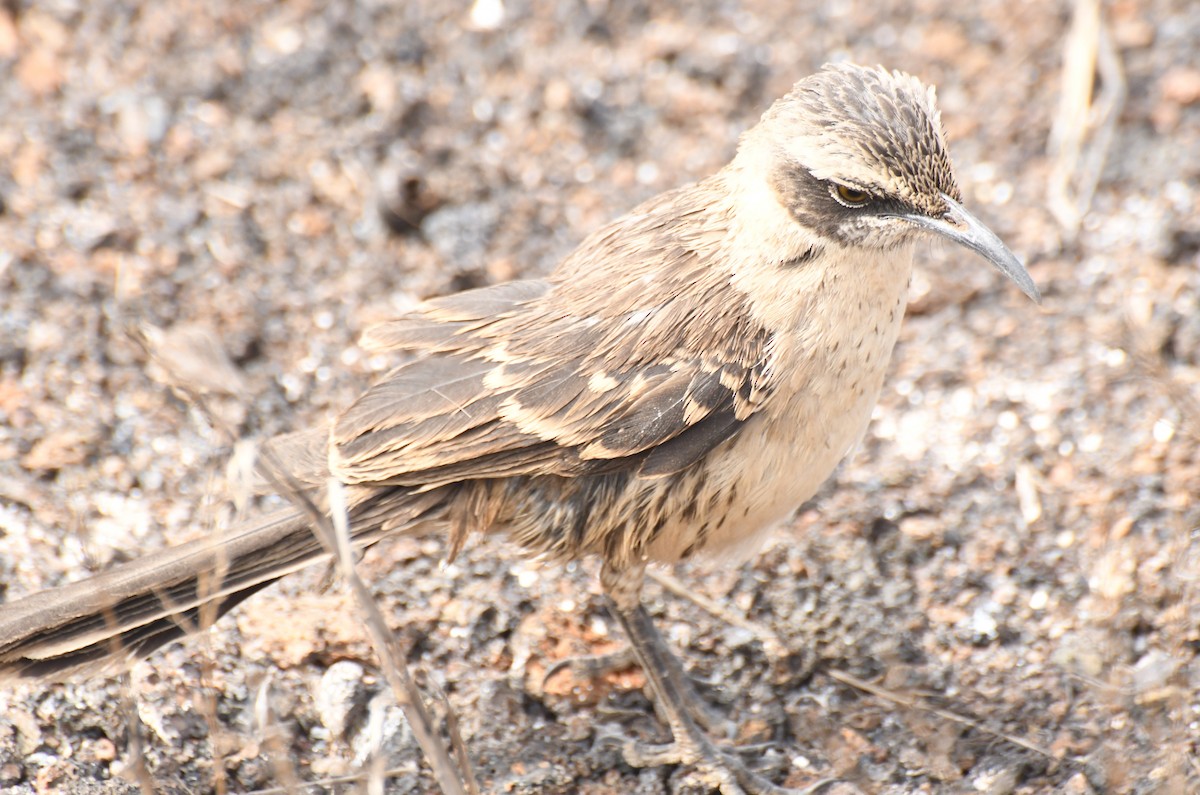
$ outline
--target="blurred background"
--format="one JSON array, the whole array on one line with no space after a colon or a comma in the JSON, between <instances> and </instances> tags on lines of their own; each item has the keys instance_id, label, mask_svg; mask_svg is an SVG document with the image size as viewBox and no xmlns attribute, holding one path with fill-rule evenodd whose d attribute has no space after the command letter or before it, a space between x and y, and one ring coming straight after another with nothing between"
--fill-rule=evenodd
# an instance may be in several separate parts
<instances>
[{"instance_id":1,"label":"blurred background","mask_svg":"<svg viewBox=\"0 0 1200 795\"><path fill-rule=\"evenodd\" d=\"M821 495L747 565L694 563L674 573L689 588L755 623L738 626L654 585L650 610L749 741L774 741L764 758L789 785L840 775L853 793L1200 792L1200 244L1200 5L1189 0L822 2L304 2L18 0L0 4L0 598L9 600L214 529L233 512L226 470L234 440L299 428L338 410L389 363L355 348L361 330L436 294L547 272L588 233L652 195L708 174L731 158L738 134L793 83L830 59L887 65L935 83L966 203L1024 259L1046 298L1039 310L977 258L938 244L921 249L907 320L875 421L858 451ZM130 685L105 680L0 692L0 792L133 790L138 769L162 791L241 792L365 771L372 753L395 772L390 792L433 791L404 726L378 691L372 656L349 601L317 571L273 587L201 639L174 646L134 670ZM620 645L585 564L560 569L522 560L502 540L475 541L448 567L440 542L401 540L371 552L363 563L402 642L456 715L484 791L528 793L704 792L686 769L632 770L594 740L605 725L660 738L636 669L593 682L540 681L553 661ZM158 353L192 362L219 420L211 422L177 397L131 331Z\"/></svg>"}]
</instances>

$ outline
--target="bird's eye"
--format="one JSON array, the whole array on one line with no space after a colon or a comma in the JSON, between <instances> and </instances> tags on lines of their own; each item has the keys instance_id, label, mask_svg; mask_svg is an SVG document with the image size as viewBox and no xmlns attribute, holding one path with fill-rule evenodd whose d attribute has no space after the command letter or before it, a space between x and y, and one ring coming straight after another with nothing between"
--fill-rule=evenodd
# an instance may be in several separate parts
<instances>
[{"instance_id":1,"label":"bird's eye","mask_svg":"<svg viewBox=\"0 0 1200 795\"><path fill-rule=\"evenodd\" d=\"M864 206L871 200L871 196L868 192L842 184L834 184L831 191L835 199L845 206L853 208Z\"/></svg>"}]
</instances>

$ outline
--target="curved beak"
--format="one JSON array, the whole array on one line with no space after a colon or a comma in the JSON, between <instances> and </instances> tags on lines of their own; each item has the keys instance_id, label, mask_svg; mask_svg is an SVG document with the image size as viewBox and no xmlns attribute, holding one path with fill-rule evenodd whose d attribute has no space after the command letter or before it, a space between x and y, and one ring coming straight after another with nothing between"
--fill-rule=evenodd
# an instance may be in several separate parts
<instances>
[{"instance_id":1,"label":"curved beak","mask_svg":"<svg viewBox=\"0 0 1200 795\"><path fill-rule=\"evenodd\" d=\"M983 256L1018 286L1022 292L1036 303L1041 304L1040 292L1026 269L1016 257L990 229L955 200L943 193L942 197L948 208L944 215L936 218L916 213L899 214L895 217L902 218L972 250Z\"/></svg>"}]
</instances>

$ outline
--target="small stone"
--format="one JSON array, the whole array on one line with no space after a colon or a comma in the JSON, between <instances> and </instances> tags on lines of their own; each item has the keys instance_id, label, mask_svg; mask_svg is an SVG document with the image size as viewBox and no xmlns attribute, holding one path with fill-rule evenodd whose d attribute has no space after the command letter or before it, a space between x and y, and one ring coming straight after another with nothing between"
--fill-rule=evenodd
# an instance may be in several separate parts
<instances>
[{"instance_id":1,"label":"small stone","mask_svg":"<svg viewBox=\"0 0 1200 795\"><path fill-rule=\"evenodd\" d=\"M492 203L470 203L459 205L449 206L429 214L422 224L422 229L430 243L447 264L459 270L466 270L480 265L486 260L491 239L499 220L499 209Z\"/></svg>"},{"instance_id":2,"label":"small stone","mask_svg":"<svg viewBox=\"0 0 1200 795\"><path fill-rule=\"evenodd\" d=\"M1152 649L1140 658L1133 669L1133 684L1139 703L1145 704L1164 700L1174 692L1167 684L1181 666L1181 661L1172 657L1161 650Z\"/></svg>"},{"instance_id":3,"label":"small stone","mask_svg":"<svg viewBox=\"0 0 1200 795\"><path fill-rule=\"evenodd\" d=\"M363 681L365 672L362 666L352 661L339 661L330 666L322 676L314 700L317 712L322 722L334 738L346 739L356 733L362 725L371 693Z\"/></svg>"},{"instance_id":4,"label":"small stone","mask_svg":"<svg viewBox=\"0 0 1200 795\"><path fill-rule=\"evenodd\" d=\"M49 433L37 441L29 451L21 459L21 466L27 470L37 470L54 471L84 462L94 451L98 438L98 431L94 428L68 428Z\"/></svg>"},{"instance_id":5,"label":"small stone","mask_svg":"<svg viewBox=\"0 0 1200 795\"><path fill-rule=\"evenodd\" d=\"M58 57L48 49L37 47L30 50L18 61L15 71L16 77L25 88L32 94L39 96L50 94L58 90L64 78L62 63Z\"/></svg>"},{"instance_id":6,"label":"small stone","mask_svg":"<svg viewBox=\"0 0 1200 795\"><path fill-rule=\"evenodd\" d=\"M444 202L419 172L394 170L381 180L377 210L389 230L398 235L411 234L420 231L425 219Z\"/></svg>"},{"instance_id":7,"label":"small stone","mask_svg":"<svg viewBox=\"0 0 1200 795\"><path fill-rule=\"evenodd\" d=\"M1069 795L1090 795L1095 792L1083 772L1079 772L1069 779L1064 787L1063 792Z\"/></svg>"},{"instance_id":8,"label":"small stone","mask_svg":"<svg viewBox=\"0 0 1200 795\"><path fill-rule=\"evenodd\" d=\"M117 758L117 750L114 742L110 739L106 737L101 737L88 744L88 751L91 758L98 762L111 762Z\"/></svg>"},{"instance_id":9,"label":"small stone","mask_svg":"<svg viewBox=\"0 0 1200 795\"><path fill-rule=\"evenodd\" d=\"M1020 765L1005 764L1000 762L984 765L985 769L974 774L971 778L971 784L974 791L991 795L1011 795L1016 789L1022 771Z\"/></svg>"},{"instance_id":10,"label":"small stone","mask_svg":"<svg viewBox=\"0 0 1200 795\"><path fill-rule=\"evenodd\" d=\"M13 762L0 765L0 786L12 786L17 784L24 779L24 769L20 764Z\"/></svg>"},{"instance_id":11,"label":"small stone","mask_svg":"<svg viewBox=\"0 0 1200 795\"><path fill-rule=\"evenodd\" d=\"M504 4L502 0L476 0L471 7L469 14L470 25L473 29L483 31L497 30L503 23L506 15Z\"/></svg>"},{"instance_id":12,"label":"small stone","mask_svg":"<svg viewBox=\"0 0 1200 795\"><path fill-rule=\"evenodd\" d=\"M1168 70L1160 80L1160 85L1164 99L1182 106L1187 106L1200 102L1200 69L1193 67L1177 66Z\"/></svg>"}]
</instances>

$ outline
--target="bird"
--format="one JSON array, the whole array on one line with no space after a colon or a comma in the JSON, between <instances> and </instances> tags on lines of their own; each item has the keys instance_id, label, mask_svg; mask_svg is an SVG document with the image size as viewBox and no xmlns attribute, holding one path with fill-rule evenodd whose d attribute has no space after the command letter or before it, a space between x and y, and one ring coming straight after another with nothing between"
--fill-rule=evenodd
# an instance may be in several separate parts
<instances>
[{"instance_id":1,"label":"bird","mask_svg":"<svg viewBox=\"0 0 1200 795\"><path fill-rule=\"evenodd\" d=\"M598 558L600 583L672 736L664 745L624 741L620 750L631 766L686 765L750 793L780 791L706 734L710 718L640 600L647 566L742 554L813 495L863 436L876 403L905 311L916 246L938 237L980 254L1037 304L1041 295L1025 267L990 229L966 209L954 175L933 88L900 71L835 62L802 79L740 136L733 160L714 174L652 198L589 236L546 277L508 282L434 298L364 333L364 349L410 357L370 386L327 427L303 430L270 443L288 478L317 502L330 477L344 485L351 538L361 547L404 533L442 533L453 555L475 533L505 533L524 554L560 561ZM281 577L328 557L305 512L289 506L181 546L160 550L87 579L0 605L0 678L42 680L92 674L131 663L194 628L203 609L220 616Z\"/></svg>"}]
</instances>

